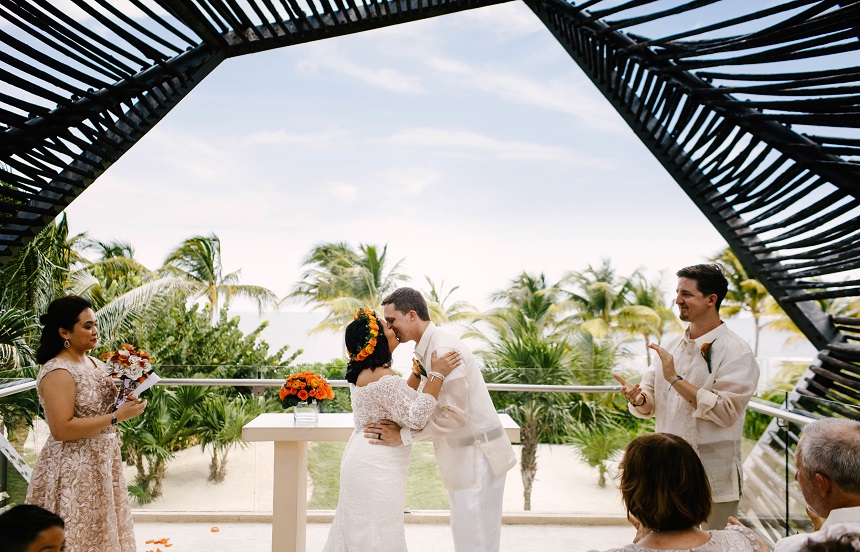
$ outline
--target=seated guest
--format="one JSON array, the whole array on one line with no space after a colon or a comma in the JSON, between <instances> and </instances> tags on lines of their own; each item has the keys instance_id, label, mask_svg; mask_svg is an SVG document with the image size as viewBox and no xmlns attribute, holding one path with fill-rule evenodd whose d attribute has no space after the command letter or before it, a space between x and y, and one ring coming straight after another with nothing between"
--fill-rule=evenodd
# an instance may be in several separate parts
<instances>
[{"instance_id":1,"label":"seated guest","mask_svg":"<svg viewBox=\"0 0 860 552\"><path fill-rule=\"evenodd\" d=\"M633 543L607 552L646 552L662 550L701 552L760 552L760 547L752 531L744 527L729 527L719 530L702 531L698 526L709 517L711 506L711 490L703 464L690 444L675 434L657 433L638 437L629 444L620 465L622 496L630 519L637 531Z\"/></svg>"},{"instance_id":2,"label":"seated guest","mask_svg":"<svg viewBox=\"0 0 860 552\"><path fill-rule=\"evenodd\" d=\"M0 552L62 552L65 546L64 523L60 517L41 507L33 505L18 505L0 514Z\"/></svg>"},{"instance_id":3,"label":"seated guest","mask_svg":"<svg viewBox=\"0 0 860 552\"><path fill-rule=\"evenodd\" d=\"M847 532L860 532L860 452L860 422L851 420L830 418L816 421L804 427L795 454L796 472L795 476L807 504L807 512L812 521L815 532L808 534L798 534L781 539L776 543L775 552L800 552L808 540L819 541L835 539Z\"/></svg>"},{"instance_id":4,"label":"seated guest","mask_svg":"<svg viewBox=\"0 0 860 552\"><path fill-rule=\"evenodd\" d=\"M802 552L860 552L860 533L856 532L847 532L836 538L821 541L811 540L807 540L805 545L802 549Z\"/></svg>"}]
</instances>

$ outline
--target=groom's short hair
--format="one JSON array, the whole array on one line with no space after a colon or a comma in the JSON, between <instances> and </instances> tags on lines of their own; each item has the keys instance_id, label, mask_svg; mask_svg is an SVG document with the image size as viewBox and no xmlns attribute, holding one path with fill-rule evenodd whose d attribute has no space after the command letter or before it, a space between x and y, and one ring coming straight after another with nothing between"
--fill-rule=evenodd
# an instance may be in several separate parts
<instances>
[{"instance_id":1,"label":"groom's short hair","mask_svg":"<svg viewBox=\"0 0 860 552\"><path fill-rule=\"evenodd\" d=\"M399 311L403 313L407 313L414 310L420 319L424 321L430 321L429 313L426 301L420 292L412 288L407 287L403 287L397 289L382 300L383 307L386 305L391 304Z\"/></svg>"}]
</instances>

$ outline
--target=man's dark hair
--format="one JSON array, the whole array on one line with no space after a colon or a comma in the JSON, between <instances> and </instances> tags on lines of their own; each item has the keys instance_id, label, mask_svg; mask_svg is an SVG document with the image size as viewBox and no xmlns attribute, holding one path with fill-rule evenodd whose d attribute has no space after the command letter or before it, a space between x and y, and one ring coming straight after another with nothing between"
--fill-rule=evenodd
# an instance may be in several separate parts
<instances>
[{"instance_id":1,"label":"man's dark hair","mask_svg":"<svg viewBox=\"0 0 860 552\"><path fill-rule=\"evenodd\" d=\"M405 314L414 310L420 319L424 321L430 321L429 313L426 301L420 292L412 288L403 287L396 290L382 300L383 308L385 305L392 304L399 311Z\"/></svg>"},{"instance_id":2,"label":"man's dark hair","mask_svg":"<svg viewBox=\"0 0 860 552\"><path fill-rule=\"evenodd\" d=\"M725 298L728 288L728 282L720 266L715 264L699 264L686 267L679 270L675 275L697 281L697 289L706 296L713 294L717 295L716 309L719 309L723 299Z\"/></svg>"},{"instance_id":3,"label":"man's dark hair","mask_svg":"<svg viewBox=\"0 0 860 552\"><path fill-rule=\"evenodd\" d=\"M0 515L0 552L24 552L35 539L40 532L56 526L64 529L64 521L54 513L35 505L24 504L13 507Z\"/></svg>"}]
</instances>

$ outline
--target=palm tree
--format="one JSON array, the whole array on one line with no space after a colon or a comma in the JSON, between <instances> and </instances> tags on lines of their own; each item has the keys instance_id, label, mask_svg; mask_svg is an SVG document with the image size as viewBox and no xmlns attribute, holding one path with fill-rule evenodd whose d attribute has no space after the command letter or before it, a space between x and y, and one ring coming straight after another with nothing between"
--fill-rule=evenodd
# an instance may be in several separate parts
<instances>
[{"instance_id":1,"label":"palm tree","mask_svg":"<svg viewBox=\"0 0 860 552\"><path fill-rule=\"evenodd\" d=\"M770 297L764 307L765 314L772 319L763 325L766 330L786 332L790 334L785 343L789 343L808 340L802 332L774 299ZM816 301L822 310L831 317L860 318L860 299L846 298L839 298L835 299L820 299Z\"/></svg>"},{"instance_id":2,"label":"palm tree","mask_svg":"<svg viewBox=\"0 0 860 552\"><path fill-rule=\"evenodd\" d=\"M465 301L458 301L448 304L452 295L460 286L455 286L446 291L443 279L438 286L430 279L429 275L424 277L430 287L429 291L421 290L426 300L431 320L438 325L440 325L465 319L471 314L475 313L477 309L471 304Z\"/></svg>"},{"instance_id":3,"label":"palm tree","mask_svg":"<svg viewBox=\"0 0 860 552\"><path fill-rule=\"evenodd\" d=\"M197 298L206 297L210 310L210 321L213 326L218 318L220 297L225 296L227 303L232 296L245 297L256 301L260 312L267 305L277 306L277 299L273 292L264 287L238 284L240 270L223 276L220 239L213 233L208 236L196 236L186 239L182 244L169 254L164 264L164 269L169 273L185 279L190 286Z\"/></svg>"},{"instance_id":4,"label":"palm tree","mask_svg":"<svg viewBox=\"0 0 860 552\"><path fill-rule=\"evenodd\" d=\"M573 382L571 365L572 360L568 346L564 340L530 334L519 334L509 332L489 344L489 349L480 353L488 367L485 378L489 382L499 383L567 385ZM530 511L532 489L537 470L537 447L540 442L560 442L576 421L577 407L566 394L546 393L499 393L495 398L497 406L505 406L505 410L520 427L520 437L522 446L520 467L523 484L524 510Z\"/></svg>"},{"instance_id":5,"label":"palm tree","mask_svg":"<svg viewBox=\"0 0 860 552\"><path fill-rule=\"evenodd\" d=\"M604 488L606 484L606 476L609 471L608 462L614 458L631 440L633 432L603 416L597 416L590 423L580 422L576 423L569 435L568 440L576 449L581 459L591 467L598 469L598 485Z\"/></svg>"},{"instance_id":6,"label":"palm tree","mask_svg":"<svg viewBox=\"0 0 860 552\"><path fill-rule=\"evenodd\" d=\"M311 332L328 331L339 331L350 321L357 310L363 307L379 308L384 297L396 288L397 283L409 279L398 271L403 260L397 262L387 270L387 245L380 250L376 245L360 244L356 250L346 242L324 243L314 246L302 262L307 268L291 293L283 300L303 301L305 305L313 305L314 310L327 310L326 318Z\"/></svg>"},{"instance_id":7,"label":"palm tree","mask_svg":"<svg viewBox=\"0 0 860 552\"><path fill-rule=\"evenodd\" d=\"M654 336L659 344L666 331L678 330L682 328L679 318L674 313L671 308L671 301L666 300L661 284L663 277L662 272L656 280L648 280L643 274L637 274L632 278L633 284L631 289L635 304L652 309L658 316L660 321L656 328L656 332L652 333L655 328L650 322L641 325L638 333L643 336L647 362L650 367L651 362L651 350L648 346ZM651 320L649 316L647 320Z\"/></svg>"},{"instance_id":8,"label":"palm tree","mask_svg":"<svg viewBox=\"0 0 860 552\"><path fill-rule=\"evenodd\" d=\"M222 482L226 476L227 456L230 450L238 445L244 447L248 445L242 440L242 427L266 410L267 405L256 398L240 395L230 398L223 393L214 393L210 392L203 401L197 403L195 428L201 447L205 450L210 448L211 458L208 480L217 483Z\"/></svg>"},{"instance_id":9,"label":"palm tree","mask_svg":"<svg viewBox=\"0 0 860 552\"><path fill-rule=\"evenodd\" d=\"M63 286L66 281L70 268L77 258L77 254L73 250L68 234L68 225L64 215L59 217L55 223L47 226L0 268L0 279L3 283L3 287L0 291L0 305L15 307L31 313L43 313L52 300L63 293Z\"/></svg>"},{"instance_id":10,"label":"palm tree","mask_svg":"<svg viewBox=\"0 0 860 552\"><path fill-rule=\"evenodd\" d=\"M762 283L755 279L750 277L744 267L731 248L727 247L716 256L709 260L721 265L729 282L729 288L720 308L720 315L727 318L732 317L744 311L749 312L753 317L755 326L753 347L754 355L758 356L759 335L764 324L762 318L766 315L768 303L772 301L771 296Z\"/></svg>"},{"instance_id":11,"label":"palm tree","mask_svg":"<svg viewBox=\"0 0 860 552\"><path fill-rule=\"evenodd\" d=\"M613 333L659 335L663 323L660 316L652 307L633 303L631 298L635 288L635 279L639 277L638 270L629 278L618 277L609 259L604 259L602 265L596 269L589 265L585 271L569 273L562 282L562 286L573 285L573 290L569 292L570 300L577 306L575 318L581 322L581 327L597 338L604 338Z\"/></svg>"},{"instance_id":12,"label":"palm tree","mask_svg":"<svg viewBox=\"0 0 860 552\"><path fill-rule=\"evenodd\" d=\"M564 309L561 289L556 285L547 285L545 275L534 276L524 272L511 282L511 286L492 295L493 299L502 305L476 317L476 322L487 324L492 332L487 334L472 326L465 337L478 337L487 344L487 349L475 351L489 366L484 378L496 383L549 384L565 385L573 382L573 359L570 348L559 329L559 321ZM524 489L524 510L530 510L532 485L537 471L537 445L542 442L559 442L576 419L577 403L567 395L550 393L518 394L500 393L493 397L497 406L503 406L521 428L521 473Z\"/></svg>"}]
</instances>

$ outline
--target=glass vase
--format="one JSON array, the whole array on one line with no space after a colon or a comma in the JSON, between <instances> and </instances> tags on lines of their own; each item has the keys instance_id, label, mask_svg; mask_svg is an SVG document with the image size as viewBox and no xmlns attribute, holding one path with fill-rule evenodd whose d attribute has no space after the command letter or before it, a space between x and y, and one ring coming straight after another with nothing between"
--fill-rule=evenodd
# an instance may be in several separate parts
<instances>
[{"instance_id":1,"label":"glass vase","mask_svg":"<svg viewBox=\"0 0 860 552\"><path fill-rule=\"evenodd\" d=\"M317 401L312 399L308 399L310 400L298 402L293 408L294 418L294 422L296 426L315 426L318 422L318 416L319 410Z\"/></svg>"}]
</instances>

